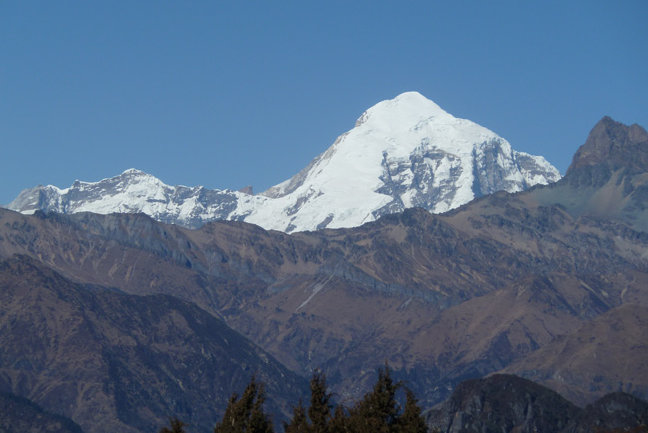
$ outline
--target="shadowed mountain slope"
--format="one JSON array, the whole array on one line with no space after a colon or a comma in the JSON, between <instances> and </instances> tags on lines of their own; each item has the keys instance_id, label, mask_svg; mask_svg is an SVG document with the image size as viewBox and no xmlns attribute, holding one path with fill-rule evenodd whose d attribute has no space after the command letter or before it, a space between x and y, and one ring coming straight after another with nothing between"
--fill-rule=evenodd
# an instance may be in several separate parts
<instances>
[{"instance_id":1,"label":"shadowed mountain slope","mask_svg":"<svg viewBox=\"0 0 648 433\"><path fill-rule=\"evenodd\" d=\"M550 389L519 377L510 375L497 374L483 379L468 380L457 386L450 398L426 413L429 426L439 427L443 433L491 433L510 432L521 433L544 432L567 433L581 433L619 429L624 431L648 423L648 403L625 393L610 393L584 409L578 407Z\"/></svg>"},{"instance_id":2,"label":"shadowed mountain slope","mask_svg":"<svg viewBox=\"0 0 648 433\"><path fill-rule=\"evenodd\" d=\"M476 433L517 432L521 433L542 432L558 432L567 427L568 423L579 415L580 409L556 393L545 387L515 376L503 375L496 375L483 379L476 379L463 382L454 391L447 401L428 412L428 424L440 427L444 433Z\"/></svg>"},{"instance_id":3,"label":"shadowed mountain slope","mask_svg":"<svg viewBox=\"0 0 648 433\"><path fill-rule=\"evenodd\" d=\"M272 398L268 400L269 412L287 415L293 399L307 389L306 383L278 363L271 357L209 314L192 305L166 295L136 296L81 286L73 283L29 257L15 256L0 263L0 377L0 389L28 398L50 411L63 414L80 424L86 432L135 431L155 431L167 421L167 417L176 415L200 430L210 430L221 415L230 395L243 389L253 374L265 383Z\"/></svg>"},{"instance_id":4,"label":"shadowed mountain slope","mask_svg":"<svg viewBox=\"0 0 648 433\"><path fill-rule=\"evenodd\" d=\"M36 404L29 400L10 393L0 392L0 433L39 433L43 432L52 433L83 433L83 431L78 425L68 418L53 414L46 411Z\"/></svg>"}]
</instances>

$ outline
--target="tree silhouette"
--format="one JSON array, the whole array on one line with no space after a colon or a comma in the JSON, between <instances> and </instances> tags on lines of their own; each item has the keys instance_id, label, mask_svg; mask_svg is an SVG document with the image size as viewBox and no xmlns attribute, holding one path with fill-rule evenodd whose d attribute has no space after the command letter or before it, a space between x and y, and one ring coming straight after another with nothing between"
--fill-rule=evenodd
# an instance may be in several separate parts
<instances>
[{"instance_id":1,"label":"tree silhouette","mask_svg":"<svg viewBox=\"0 0 648 433\"><path fill-rule=\"evenodd\" d=\"M359 433L397 433L398 429L399 411L400 409L396 400L396 392L401 384L395 384L391 377L389 368L386 364L384 368L379 369L378 374L378 379L371 392L367 393L350 411L350 423L351 431Z\"/></svg>"},{"instance_id":2,"label":"tree silhouette","mask_svg":"<svg viewBox=\"0 0 648 433\"><path fill-rule=\"evenodd\" d=\"M169 427L171 428L165 427L161 428L158 433L185 433L184 426L186 426L186 424L185 424L176 417L174 417L169 419Z\"/></svg>"},{"instance_id":3,"label":"tree silhouette","mask_svg":"<svg viewBox=\"0 0 648 433\"><path fill-rule=\"evenodd\" d=\"M331 408L330 404L331 394L327 392L326 380L324 374L319 370L314 373L310 382L311 398L311 404L308 410L308 414L311 422L311 427L310 431L313 433L327 433L331 412Z\"/></svg>"},{"instance_id":4,"label":"tree silhouette","mask_svg":"<svg viewBox=\"0 0 648 433\"><path fill-rule=\"evenodd\" d=\"M378 370L378 379L372 390L348 410L342 405L331 405L332 394L328 392L324 374L319 370L314 373L310 383L310 405L307 409L301 400L293 409L292 420L283 424L285 433L428 433L427 428L416 398L410 390L393 381L388 364ZM265 395L263 385L253 377L240 398L236 393L231 397L222 420L214 429L214 433L272 433L273 429L268 417L263 411ZM405 403L402 409L398 403L396 393L405 388ZM159 433L185 433L181 430L166 430ZM180 422L179 429L184 425Z\"/></svg>"},{"instance_id":5,"label":"tree silhouette","mask_svg":"<svg viewBox=\"0 0 648 433\"><path fill-rule=\"evenodd\" d=\"M222 421L215 426L214 433L273 433L272 425L268 417L263 410L263 404L265 400L265 393L263 384L256 381L254 375L240 398L235 392L230 398Z\"/></svg>"},{"instance_id":6,"label":"tree silhouette","mask_svg":"<svg viewBox=\"0 0 648 433\"><path fill-rule=\"evenodd\" d=\"M289 423L284 423L284 427L285 433L310 433L310 427L307 420L306 411L301 400L300 399L298 406L293 408L293 416Z\"/></svg>"},{"instance_id":7,"label":"tree silhouette","mask_svg":"<svg viewBox=\"0 0 648 433\"><path fill-rule=\"evenodd\" d=\"M420 407L418 406L418 402L412 391L406 388L406 401L405 406L399 420L399 432L404 433L426 433L428 430L424 419L422 416Z\"/></svg>"}]
</instances>

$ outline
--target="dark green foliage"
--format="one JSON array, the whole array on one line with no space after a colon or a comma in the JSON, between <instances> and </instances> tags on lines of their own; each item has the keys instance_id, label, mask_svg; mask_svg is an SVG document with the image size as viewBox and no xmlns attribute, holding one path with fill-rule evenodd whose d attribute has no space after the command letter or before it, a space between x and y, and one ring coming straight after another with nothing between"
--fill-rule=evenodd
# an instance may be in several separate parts
<instances>
[{"instance_id":1,"label":"dark green foliage","mask_svg":"<svg viewBox=\"0 0 648 433\"><path fill-rule=\"evenodd\" d=\"M307 411L308 417L301 401L298 406L293 409L293 417L291 421L284 426L287 433L328 433L332 407L330 403L331 395L327 390L326 380L324 374L320 371L316 371L313 375L310 382L310 388L311 392L310 405Z\"/></svg>"},{"instance_id":2,"label":"dark green foliage","mask_svg":"<svg viewBox=\"0 0 648 433\"><path fill-rule=\"evenodd\" d=\"M316 371L313 376L310 382L311 396L311 404L308 410L308 413L311 423L310 433L328 433L328 424L330 419L331 409L330 402L331 394L327 392L326 380L324 374L320 371Z\"/></svg>"},{"instance_id":3,"label":"dark green foliage","mask_svg":"<svg viewBox=\"0 0 648 433\"><path fill-rule=\"evenodd\" d=\"M303 406L301 401L293 411L293 419L285 425L286 433L427 433L427 428L416 399L411 391L406 390L406 401L402 412L397 400L397 392L401 387L401 383L393 383L387 364L383 369L379 369L377 382L371 391L349 410L340 405L336 406L332 414L331 394L327 392L325 376L320 372L316 372L311 379L311 404L307 411Z\"/></svg>"},{"instance_id":4,"label":"dark green foliage","mask_svg":"<svg viewBox=\"0 0 648 433\"><path fill-rule=\"evenodd\" d=\"M328 391L324 374L319 371L315 372L310 382L311 395L309 408L305 408L301 400L293 409L292 419L283 425L286 433L427 433L427 428L416 399L410 390L405 390L406 401L402 412L397 400L397 393L402 387L400 383L393 383L388 365L378 371L378 379L371 392L367 393L361 400L348 410L342 405L335 406L331 405L331 395ZM263 387L253 378L240 398L235 394L231 397L222 421L214 428L214 433L272 433L271 425L262 408L264 397Z\"/></svg>"},{"instance_id":5,"label":"dark green foliage","mask_svg":"<svg viewBox=\"0 0 648 433\"><path fill-rule=\"evenodd\" d=\"M362 400L353 407L350 412L350 424L352 432L363 433L397 433L399 425L399 406L396 400L396 392L401 384L395 384L390 375L389 369L386 365L385 368L379 370L379 377L371 392L367 393Z\"/></svg>"},{"instance_id":6,"label":"dark green foliage","mask_svg":"<svg viewBox=\"0 0 648 433\"><path fill-rule=\"evenodd\" d=\"M159 433L185 433L184 426L186 425L181 421L177 418L175 417L169 419L169 427L164 427L160 429Z\"/></svg>"},{"instance_id":7,"label":"dark green foliage","mask_svg":"<svg viewBox=\"0 0 648 433\"><path fill-rule=\"evenodd\" d=\"M310 433L310 427L308 423L306 415L306 411L301 400L300 399L298 406L293 408L293 417L289 423L284 423L284 428L286 433Z\"/></svg>"},{"instance_id":8,"label":"dark green foliage","mask_svg":"<svg viewBox=\"0 0 648 433\"><path fill-rule=\"evenodd\" d=\"M417 403L417 400L412 391L406 388L406 403L399 421L399 431L402 433L427 433L427 427L424 419L421 414L421 410Z\"/></svg>"},{"instance_id":9,"label":"dark green foliage","mask_svg":"<svg viewBox=\"0 0 648 433\"><path fill-rule=\"evenodd\" d=\"M263 384L258 383L253 376L239 400L238 395L234 394L230 399L222 421L215 426L214 433L273 433L272 425L268 417L263 410L263 404L265 400L265 393Z\"/></svg>"},{"instance_id":10,"label":"dark green foliage","mask_svg":"<svg viewBox=\"0 0 648 433\"><path fill-rule=\"evenodd\" d=\"M335 407L333 416L329 424L329 433L350 433L349 415L343 406L339 405Z\"/></svg>"}]
</instances>

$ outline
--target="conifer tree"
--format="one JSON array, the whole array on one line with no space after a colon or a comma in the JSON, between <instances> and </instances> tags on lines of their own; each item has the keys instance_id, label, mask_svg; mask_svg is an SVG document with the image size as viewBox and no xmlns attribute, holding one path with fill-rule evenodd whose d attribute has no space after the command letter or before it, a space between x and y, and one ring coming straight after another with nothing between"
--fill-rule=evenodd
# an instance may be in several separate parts
<instances>
[{"instance_id":1,"label":"conifer tree","mask_svg":"<svg viewBox=\"0 0 648 433\"><path fill-rule=\"evenodd\" d=\"M243 396L239 399L238 395L235 392L230 398L225 413L221 422L215 426L214 433L239 433L245 431L251 408L248 408L248 401Z\"/></svg>"},{"instance_id":2,"label":"conifer tree","mask_svg":"<svg viewBox=\"0 0 648 433\"><path fill-rule=\"evenodd\" d=\"M327 433L331 412L331 408L330 404L331 394L327 392L326 380L324 374L319 370L314 373L310 382L311 398L310 406L308 410L308 415L311 422L311 427L310 431L313 433Z\"/></svg>"},{"instance_id":3,"label":"conifer tree","mask_svg":"<svg viewBox=\"0 0 648 433\"><path fill-rule=\"evenodd\" d=\"M416 398L411 390L406 389L406 402L402 413L399 419L399 433L426 433L428 430L424 419L421 414L421 410L419 406Z\"/></svg>"},{"instance_id":4,"label":"conifer tree","mask_svg":"<svg viewBox=\"0 0 648 433\"><path fill-rule=\"evenodd\" d=\"M346 413L345 408L341 405L336 405L333 416L329 423L329 433L351 433L348 414Z\"/></svg>"},{"instance_id":5,"label":"conifer tree","mask_svg":"<svg viewBox=\"0 0 648 433\"><path fill-rule=\"evenodd\" d=\"M398 433L398 425L399 409L396 399L396 392L400 385L393 382L390 375L389 367L386 364L384 369L379 369L377 382L374 386L373 390L365 395L362 400L355 405L351 410L349 422L351 431L359 433Z\"/></svg>"},{"instance_id":6,"label":"conifer tree","mask_svg":"<svg viewBox=\"0 0 648 433\"><path fill-rule=\"evenodd\" d=\"M285 433L310 433L310 427L307 420L306 414L306 410L303 405L303 404L300 398L299 405L293 408L293 416L289 423L284 423Z\"/></svg>"},{"instance_id":7,"label":"conifer tree","mask_svg":"<svg viewBox=\"0 0 648 433\"><path fill-rule=\"evenodd\" d=\"M249 424L246 433L273 433L272 425L268 416L263 410L263 404L265 401L265 389L262 383L257 385L258 390L256 399L254 402Z\"/></svg>"},{"instance_id":8,"label":"conifer tree","mask_svg":"<svg viewBox=\"0 0 648 433\"><path fill-rule=\"evenodd\" d=\"M268 417L263 411L263 404L265 400L265 393L263 384L257 382L255 377L253 377L240 398L235 393L231 396L222 421L215 426L214 433L272 433L273 429Z\"/></svg>"},{"instance_id":9,"label":"conifer tree","mask_svg":"<svg viewBox=\"0 0 648 433\"><path fill-rule=\"evenodd\" d=\"M161 428L159 432L160 433L185 433L184 426L187 424L185 424L176 417L174 417L169 419L169 427L171 428L165 427Z\"/></svg>"},{"instance_id":10,"label":"conifer tree","mask_svg":"<svg viewBox=\"0 0 648 433\"><path fill-rule=\"evenodd\" d=\"M310 383L310 390L311 392L310 405L307 411L300 400L299 405L293 409L293 419L288 423L284 425L287 433L299 432L314 433L329 433L328 425L331 418L331 395L327 390L326 380L324 374L318 370L313 373ZM309 414L306 418L306 412Z\"/></svg>"}]
</instances>

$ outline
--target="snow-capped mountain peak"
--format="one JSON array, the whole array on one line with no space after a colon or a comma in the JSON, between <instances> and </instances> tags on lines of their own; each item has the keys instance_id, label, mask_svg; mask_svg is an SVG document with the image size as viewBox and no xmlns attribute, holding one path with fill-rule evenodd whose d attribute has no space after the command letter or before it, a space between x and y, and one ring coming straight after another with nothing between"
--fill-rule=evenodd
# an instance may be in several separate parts
<instances>
[{"instance_id":1,"label":"snow-capped mountain peak","mask_svg":"<svg viewBox=\"0 0 648 433\"><path fill-rule=\"evenodd\" d=\"M553 182L560 178L559 172L542 158L513 151L509 143L491 131L468 120L456 118L417 92L407 92L391 100L380 102L361 115L353 129L340 136L332 146L294 177L265 192L264 195L275 199L272 207L252 211L245 220L281 230L355 226L374 219L383 214L418 206L437 213L447 211L482 195L501 190L512 192L525 189L537 183Z\"/></svg>"},{"instance_id":2,"label":"snow-capped mountain peak","mask_svg":"<svg viewBox=\"0 0 648 433\"><path fill-rule=\"evenodd\" d=\"M408 92L398 95L395 99L382 101L365 111L356 122L356 127L366 124L370 129L380 129L389 130L393 128L400 129L404 123L417 123L433 118L445 118L452 117L434 102L426 98L418 92Z\"/></svg>"},{"instance_id":3,"label":"snow-capped mountain peak","mask_svg":"<svg viewBox=\"0 0 648 433\"><path fill-rule=\"evenodd\" d=\"M264 227L288 232L320 229L326 227L351 227L373 220L383 214L401 211L410 207L422 207L436 213L447 211L480 196L500 190L519 191L538 183L548 183L560 179L559 172L543 158L513 150L508 142L491 131L468 120L456 118L417 92L406 92L393 99L380 102L367 110L361 115L352 129L343 134L327 149L296 175L258 195L253 195L226 190L210 190L200 187L168 186L155 177L135 169L130 169L115 177L92 183L78 181L64 191L52 186L38 187L23 191L9 207L26 213L39 209L68 213L86 211L102 213L119 212L144 212L159 220L194 227L215 219L244 220Z\"/></svg>"}]
</instances>

